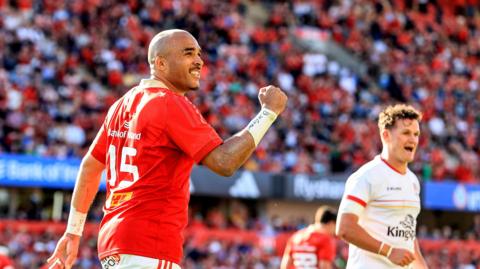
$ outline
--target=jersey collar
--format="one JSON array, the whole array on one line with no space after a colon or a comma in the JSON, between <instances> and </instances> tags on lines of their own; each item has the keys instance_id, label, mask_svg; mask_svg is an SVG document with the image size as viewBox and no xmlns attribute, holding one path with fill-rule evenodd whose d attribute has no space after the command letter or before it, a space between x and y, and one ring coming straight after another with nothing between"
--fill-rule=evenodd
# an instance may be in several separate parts
<instances>
[{"instance_id":1,"label":"jersey collar","mask_svg":"<svg viewBox=\"0 0 480 269\"><path fill-rule=\"evenodd\" d=\"M389 163L388 162L388 161L384 159L381 157L380 156L381 161L383 161L389 168L397 173L402 175L406 175L407 173L408 172L403 173L398 170Z\"/></svg>"},{"instance_id":2,"label":"jersey collar","mask_svg":"<svg viewBox=\"0 0 480 269\"><path fill-rule=\"evenodd\" d=\"M142 79L139 84L139 87L144 88L163 88L168 89L168 87L162 82L158 80L152 79Z\"/></svg>"}]
</instances>

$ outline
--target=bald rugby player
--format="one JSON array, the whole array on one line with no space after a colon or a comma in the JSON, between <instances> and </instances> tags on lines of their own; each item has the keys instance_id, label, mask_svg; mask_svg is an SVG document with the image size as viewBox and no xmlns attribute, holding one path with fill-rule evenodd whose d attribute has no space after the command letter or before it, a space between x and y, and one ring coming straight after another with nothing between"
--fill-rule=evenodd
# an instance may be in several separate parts
<instances>
[{"instance_id":1,"label":"bald rugby player","mask_svg":"<svg viewBox=\"0 0 480 269\"><path fill-rule=\"evenodd\" d=\"M149 79L144 79L110 107L104 123L81 163L73 194L67 227L48 263L49 268L71 268L76 260L84 225L89 208L99 188L102 171L106 170L107 180L107 193L98 240L98 255L104 269L144 268L178 269L182 257L183 231L187 223L189 192L189 179L192 167L195 163L204 165L219 175L230 176L249 158L264 135L277 117L286 107L287 97L283 91L273 86L261 87L258 96L262 109L242 131L223 141L184 94L198 90L203 62L201 56L202 51L196 39L187 31L175 29L158 33L149 44L148 53L151 75Z\"/></svg>"}]
</instances>

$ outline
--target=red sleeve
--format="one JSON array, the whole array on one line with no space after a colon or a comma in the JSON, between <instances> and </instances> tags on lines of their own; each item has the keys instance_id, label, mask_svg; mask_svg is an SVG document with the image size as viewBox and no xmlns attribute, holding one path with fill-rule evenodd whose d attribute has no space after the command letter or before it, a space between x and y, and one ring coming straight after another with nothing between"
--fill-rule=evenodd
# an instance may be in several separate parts
<instances>
[{"instance_id":1,"label":"red sleeve","mask_svg":"<svg viewBox=\"0 0 480 269\"><path fill-rule=\"evenodd\" d=\"M293 236L291 236L288 240L285 246L284 252L283 255L287 255L286 254L290 256L291 256L292 242L292 240Z\"/></svg>"},{"instance_id":2,"label":"red sleeve","mask_svg":"<svg viewBox=\"0 0 480 269\"><path fill-rule=\"evenodd\" d=\"M11 268L13 268L13 263L14 264L12 260L8 257L1 254L0 255L0 268L9 267L7 266L12 266Z\"/></svg>"},{"instance_id":3,"label":"red sleeve","mask_svg":"<svg viewBox=\"0 0 480 269\"><path fill-rule=\"evenodd\" d=\"M326 236L324 242L320 248L318 250L317 255L319 260L324 260L332 262L334 261L336 252L336 244L334 239L329 236Z\"/></svg>"},{"instance_id":4,"label":"red sleeve","mask_svg":"<svg viewBox=\"0 0 480 269\"><path fill-rule=\"evenodd\" d=\"M92 144L90 147L90 152L92 156L100 162L104 164L106 163L107 140L107 135L104 126L106 125L104 124L103 124Z\"/></svg>"},{"instance_id":5,"label":"red sleeve","mask_svg":"<svg viewBox=\"0 0 480 269\"><path fill-rule=\"evenodd\" d=\"M175 96L167 100L167 110L166 129L169 136L182 151L193 159L198 163L211 151L223 142L222 140L216 132L205 120L193 104L184 97L179 96Z\"/></svg>"}]
</instances>

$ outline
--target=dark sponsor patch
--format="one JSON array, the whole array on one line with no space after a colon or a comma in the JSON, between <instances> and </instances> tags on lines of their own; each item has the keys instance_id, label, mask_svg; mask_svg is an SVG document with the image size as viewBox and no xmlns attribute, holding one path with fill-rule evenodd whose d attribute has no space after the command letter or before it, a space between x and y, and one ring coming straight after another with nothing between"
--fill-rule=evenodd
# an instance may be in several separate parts
<instances>
[{"instance_id":1,"label":"dark sponsor patch","mask_svg":"<svg viewBox=\"0 0 480 269\"><path fill-rule=\"evenodd\" d=\"M117 254L112 255L108 256L101 260L102 268L105 269L112 269L116 267L120 262L120 256Z\"/></svg>"}]
</instances>

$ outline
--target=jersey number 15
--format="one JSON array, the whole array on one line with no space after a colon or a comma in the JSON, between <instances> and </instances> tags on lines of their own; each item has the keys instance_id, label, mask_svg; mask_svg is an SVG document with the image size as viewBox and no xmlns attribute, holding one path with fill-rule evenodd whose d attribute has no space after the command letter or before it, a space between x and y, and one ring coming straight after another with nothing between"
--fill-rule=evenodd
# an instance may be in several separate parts
<instances>
[{"instance_id":1,"label":"jersey number 15","mask_svg":"<svg viewBox=\"0 0 480 269\"><path fill-rule=\"evenodd\" d=\"M128 178L123 178L118 182L117 173L116 158L117 154L115 145L110 145L108 153L109 153L110 165L109 163L110 169L110 175L109 184L111 188L118 188L116 187L124 188L129 187L139 179L138 166L131 164L127 164L127 156L132 157L136 156L137 152L136 148L130 147L121 147L121 159L119 172L123 172L132 174L133 178L126 177Z\"/></svg>"}]
</instances>

